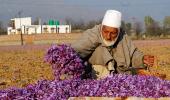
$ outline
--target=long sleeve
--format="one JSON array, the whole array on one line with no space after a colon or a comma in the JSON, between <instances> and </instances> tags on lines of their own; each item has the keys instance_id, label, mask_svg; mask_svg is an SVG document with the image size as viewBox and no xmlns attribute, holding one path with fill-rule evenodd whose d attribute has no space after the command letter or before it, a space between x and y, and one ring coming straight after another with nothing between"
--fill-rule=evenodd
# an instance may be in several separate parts
<instances>
[{"instance_id":1,"label":"long sleeve","mask_svg":"<svg viewBox=\"0 0 170 100\"><path fill-rule=\"evenodd\" d=\"M92 54L92 53L99 44L98 42L99 26L95 26L94 28L90 29L89 29L83 33L81 37L75 42L71 44L71 45L82 58L85 58L91 54Z\"/></svg>"},{"instance_id":2,"label":"long sleeve","mask_svg":"<svg viewBox=\"0 0 170 100\"><path fill-rule=\"evenodd\" d=\"M126 40L130 51L131 63L132 67L136 68L140 68L144 67L143 64L143 56L144 56L143 52L142 52L133 44L131 38L130 40L128 36L126 36Z\"/></svg>"},{"instance_id":3,"label":"long sleeve","mask_svg":"<svg viewBox=\"0 0 170 100\"><path fill-rule=\"evenodd\" d=\"M133 54L132 59L132 66L136 68L145 68L143 65L143 58L144 54L136 48Z\"/></svg>"}]
</instances>

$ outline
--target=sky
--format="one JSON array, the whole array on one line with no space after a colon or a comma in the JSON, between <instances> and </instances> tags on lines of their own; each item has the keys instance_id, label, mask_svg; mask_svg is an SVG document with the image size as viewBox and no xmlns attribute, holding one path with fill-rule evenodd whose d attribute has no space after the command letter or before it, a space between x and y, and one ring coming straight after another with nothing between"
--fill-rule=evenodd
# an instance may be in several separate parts
<instances>
[{"instance_id":1,"label":"sky","mask_svg":"<svg viewBox=\"0 0 170 100\"><path fill-rule=\"evenodd\" d=\"M144 16L151 16L156 20L161 21L163 20L165 16L170 16L170 0L0 0L0 21L4 21L3 22L6 26L10 19L14 18L19 16L17 12L21 12L21 17L32 17L33 20L37 17L41 18L42 22L46 22L50 19L60 20L59 21L64 24L64 19L69 18L73 19L77 21L79 20L83 20L87 22L91 20L96 20L102 18L103 18L104 15L107 9L114 9L119 11L122 12L123 20L130 22L133 20L142 21L144 20Z\"/></svg>"}]
</instances>

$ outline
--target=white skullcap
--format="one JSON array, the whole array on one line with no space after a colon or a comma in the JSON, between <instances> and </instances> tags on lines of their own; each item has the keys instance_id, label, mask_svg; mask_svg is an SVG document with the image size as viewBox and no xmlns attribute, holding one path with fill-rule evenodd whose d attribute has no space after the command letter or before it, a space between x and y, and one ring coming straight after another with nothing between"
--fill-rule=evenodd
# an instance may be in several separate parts
<instances>
[{"instance_id":1,"label":"white skullcap","mask_svg":"<svg viewBox=\"0 0 170 100\"><path fill-rule=\"evenodd\" d=\"M121 12L114 10L107 10L104 16L102 23L102 25L104 25L116 28L120 28L121 24Z\"/></svg>"}]
</instances>

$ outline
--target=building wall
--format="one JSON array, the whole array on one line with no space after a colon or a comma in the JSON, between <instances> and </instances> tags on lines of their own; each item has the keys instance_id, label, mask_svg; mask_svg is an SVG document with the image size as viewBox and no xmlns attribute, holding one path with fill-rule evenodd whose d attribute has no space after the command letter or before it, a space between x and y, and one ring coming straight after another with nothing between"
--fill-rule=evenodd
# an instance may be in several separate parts
<instances>
[{"instance_id":1,"label":"building wall","mask_svg":"<svg viewBox=\"0 0 170 100\"><path fill-rule=\"evenodd\" d=\"M42 25L42 33L57 33L56 29L56 25Z\"/></svg>"},{"instance_id":2,"label":"building wall","mask_svg":"<svg viewBox=\"0 0 170 100\"><path fill-rule=\"evenodd\" d=\"M20 29L21 27L21 26L25 25L25 26L29 25L27 26L31 25L31 17L28 17L24 18L15 18L10 20L14 20L15 29ZM21 25L20 23L21 21Z\"/></svg>"},{"instance_id":3,"label":"building wall","mask_svg":"<svg viewBox=\"0 0 170 100\"><path fill-rule=\"evenodd\" d=\"M15 23L14 24L12 27L8 27L7 29L8 33L8 35L15 34L36 34L51 33L71 33L71 25L56 25L58 26L54 25L31 25L31 17L28 17L24 18L15 18L10 20Z\"/></svg>"},{"instance_id":4,"label":"building wall","mask_svg":"<svg viewBox=\"0 0 170 100\"><path fill-rule=\"evenodd\" d=\"M56 33L71 33L71 25L58 25L57 28L58 32Z\"/></svg>"},{"instance_id":5,"label":"building wall","mask_svg":"<svg viewBox=\"0 0 170 100\"><path fill-rule=\"evenodd\" d=\"M22 26L22 34L36 34L37 32L41 33L41 26L39 25L32 25L28 26Z\"/></svg>"},{"instance_id":6,"label":"building wall","mask_svg":"<svg viewBox=\"0 0 170 100\"><path fill-rule=\"evenodd\" d=\"M42 26L41 25L37 25L36 33L34 34L42 34Z\"/></svg>"}]
</instances>

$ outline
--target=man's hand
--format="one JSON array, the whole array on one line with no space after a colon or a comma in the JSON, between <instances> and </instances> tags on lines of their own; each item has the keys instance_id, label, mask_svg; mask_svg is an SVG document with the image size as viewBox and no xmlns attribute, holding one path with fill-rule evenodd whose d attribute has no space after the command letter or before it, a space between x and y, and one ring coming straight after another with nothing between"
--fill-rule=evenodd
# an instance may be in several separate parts
<instances>
[{"instance_id":1,"label":"man's hand","mask_svg":"<svg viewBox=\"0 0 170 100\"><path fill-rule=\"evenodd\" d=\"M143 58L144 65L149 66L147 67L152 67L154 64L154 56L150 55L144 55L144 60Z\"/></svg>"},{"instance_id":2,"label":"man's hand","mask_svg":"<svg viewBox=\"0 0 170 100\"><path fill-rule=\"evenodd\" d=\"M116 74L115 71L116 70L110 70L109 74L112 75Z\"/></svg>"},{"instance_id":3,"label":"man's hand","mask_svg":"<svg viewBox=\"0 0 170 100\"><path fill-rule=\"evenodd\" d=\"M107 67L109 71L110 76L111 75L115 74L115 71L114 66L112 62L113 61L110 61L107 66Z\"/></svg>"}]
</instances>

